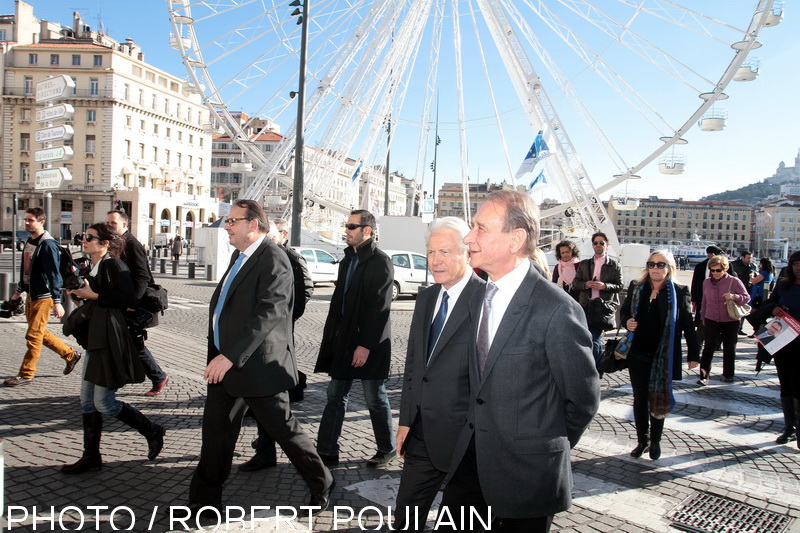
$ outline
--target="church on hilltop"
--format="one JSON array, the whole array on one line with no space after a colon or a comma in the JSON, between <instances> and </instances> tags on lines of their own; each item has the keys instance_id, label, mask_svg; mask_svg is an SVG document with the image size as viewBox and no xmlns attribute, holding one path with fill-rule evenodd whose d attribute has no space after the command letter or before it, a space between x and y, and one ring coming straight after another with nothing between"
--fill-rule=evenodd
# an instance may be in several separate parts
<instances>
[{"instance_id":1,"label":"church on hilltop","mask_svg":"<svg viewBox=\"0 0 800 533\"><path fill-rule=\"evenodd\" d=\"M774 175L764 180L765 183L772 184L776 184L796 182L800 182L800 149L795 158L793 167L787 167L785 162L781 161Z\"/></svg>"}]
</instances>

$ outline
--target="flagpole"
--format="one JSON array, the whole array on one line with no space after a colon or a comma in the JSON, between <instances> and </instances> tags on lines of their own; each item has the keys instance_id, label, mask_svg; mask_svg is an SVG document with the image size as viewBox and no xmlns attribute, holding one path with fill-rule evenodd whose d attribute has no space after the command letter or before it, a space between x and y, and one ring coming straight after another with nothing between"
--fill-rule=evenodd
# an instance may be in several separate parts
<instances>
[{"instance_id":1,"label":"flagpole","mask_svg":"<svg viewBox=\"0 0 800 533\"><path fill-rule=\"evenodd\" d=\"M433 171L433 187L434 209L434 218L437 218L438 212L438 197L436 193L437 157L438 159L438 145L440 144L440 140L438 134L439 108L439 95L437 92L436 124L435 125L435 137L434 160L431 166Z\"/></svg>"}]
</instances>

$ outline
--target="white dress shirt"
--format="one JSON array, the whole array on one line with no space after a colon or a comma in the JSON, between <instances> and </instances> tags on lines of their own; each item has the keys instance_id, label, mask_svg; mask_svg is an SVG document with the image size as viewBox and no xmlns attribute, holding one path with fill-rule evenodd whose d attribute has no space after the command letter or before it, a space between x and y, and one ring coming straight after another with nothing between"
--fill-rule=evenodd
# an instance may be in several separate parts
<instances>
[{"instance_id":1,"label":"white dress shirt","mask_svg":"<svg viewBox=\"0 0 800 533\"><path fill-rule=\"evenodd\" d=\"M512 299L528 272L530 267L530 260L523 260L513 270L496 281L494 281L490 278L488 282L496 285L498 289L492 300L491 305L488 330L489 336L489 347L491 347L495 334Z\"/></svg>"},{"instance_id":2,"label":"white dress shirt","mask_svg":"<svg viewBox=\"0 0 800 533\"><path fill-rule=\"evenodd\" d=\"M447 292L449 298L447 311L442 329L443 329L452 313L454 307L472 275L472 270L468 267L462 279L455 284L450 289L446 289L441 285L432 317L432 321L434 320L441 306L442 299L445 292Z\"/></svg>"}]
</instances>

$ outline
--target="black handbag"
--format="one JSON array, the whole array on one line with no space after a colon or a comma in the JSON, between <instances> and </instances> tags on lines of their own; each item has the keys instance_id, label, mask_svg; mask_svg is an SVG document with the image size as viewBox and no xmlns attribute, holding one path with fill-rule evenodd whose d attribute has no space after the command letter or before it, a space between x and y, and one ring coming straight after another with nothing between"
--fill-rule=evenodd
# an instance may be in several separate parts
<instances>
[{"instance_id":1,"label":"black handbag","mask_svg":"<svg viewBox=\"0 0 800 533\"><path fill-rule=\"evenodd\" d=\"M168 309L168 291L163 287L155 283L151 283L146 287L145 292L140 301L141 307L152 313L160 313L163 315L165 310Z\"/></svg>"},{"instance_id":2,"label":"black handbag","mask_svg":"<svg viewBox=\"0 0 800 533\"><path fill-rule=\"evenodd\" d=\"M125 320L129 330L134 335L139 334L150 325L154 318L153 313L143 308L137 308L137 309L126 311L124 313Z\"/></svg>"},{"instance_id":3,"label":"black handbag","mask_svg":"<svg viewBox=\"0 0 800 533\"><path fill-rule=\"evenodd\" d=\"M615 352L616 352L618 345L625 337L615 337L606 341L604 352L597 364L597 370L601 373L613 373L627 368L628 364L627 359L618 359Z\"/></svg>"},{"instance_id":4,"label":"black handbag","mask_svg":"<svg viewBox=\"0 0 800 533\"><path fill-rule=\"evenodd\" d=\"M612 330L616 327L615 323L616 305L613 301L607 300L599 297L588 300L587 311L587 322L589 326L606 331Z\"/></svg>"}]
</instances>

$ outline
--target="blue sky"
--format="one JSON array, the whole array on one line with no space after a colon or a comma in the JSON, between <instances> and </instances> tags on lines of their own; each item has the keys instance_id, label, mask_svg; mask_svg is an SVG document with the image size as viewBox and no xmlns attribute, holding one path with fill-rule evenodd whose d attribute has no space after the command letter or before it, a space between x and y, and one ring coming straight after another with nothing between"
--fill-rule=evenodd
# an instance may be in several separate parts
<instances>
[{"instance_id":1,"label":"blue sky","mask_svg":"<svg viewBox=\"0 0 800 533\"><path fill-rule=\"evenodd\" d=\"M726 92L732 97L722 105L730 117L723 132L707 133L694 129L686 136L690 143L682 150L688 157L687 172L677 176L661 175L653 163L640 173L642 179L627 186L640 195L690 199L759 181L772 174L781 160L791 166L800 145L800 109L796 96L800 73L796 63L800 55L799 24L790 7L781 25L764 30L760 39L764 46L752 55L761 59L761 72L757 80L747 83L731 83ZM130 37L144 47L146 61L180 76L185 73L178 54L168 44L170 28L166 1L146 0L134 8L128 3L94 0L85 0L74 6L51 0L32 1L37 17L69 25L73 9L81 13L86 23L97 29L100 19L111 36L119 41ZM470 39L471 26L462 21L466 113L470 126L467 136L469 152L468 167L470 181L498 181L508 174L493 121L475 39ZM585 65L572 61L564 49L554 45L551 52L604 130L615 137L615 145L630 165L657 146L657 135L643 132L634 126L635 118L620 110L618 99L593 77ZM672 88L670 82L650 70L648 65L639 66L623 50L598 43L595 48L612 64L632 67L623 75L640 93L645 94L672 125L681 124L697 104L696 96ZM412 178L416 172L417 152L427 149L423 184L430 191L431 174L428 165L432 157L433 145L419 146L421 87L424 70L419 66L405 102L405 120L397 124L391 166ZM513 92L496 69L501 61L484 35L483 43L514 171L534 139ZM546 68L531 58L595 186L608 182L616 171L604 158L601 148L547 77ZM452 95L453 75L452 58L443 53L440 65L441 102L440 109L439 185L444 181L460 181L461 159L456 121L456 102ZM710 47L685 35L675 36L652 25L648 38L707 72L721 74L731 55L726 46ZM752 0L725 1L725 14L740 27L745 14L756 2ZM261 106L257 95L240 100L242 109L249 112ZM291 104L277 121L285 130L295 113ZM719 1L696 0L690 4L701 11L707 4L718 10ZM591 40L591 30L576 24L574 28L577 34ZM453 49L446 28L441 50ZM13 13L13 1L3 0L3 13ZM272 94L271 79L261 85L264 94ZM542 25L533 20L534 31L546 33ZM309 145L322 134L310 135ZM290 74L274 76L285 81ZM418 61L423 64L424 49Z\"/></svg>"}]
</instances>

